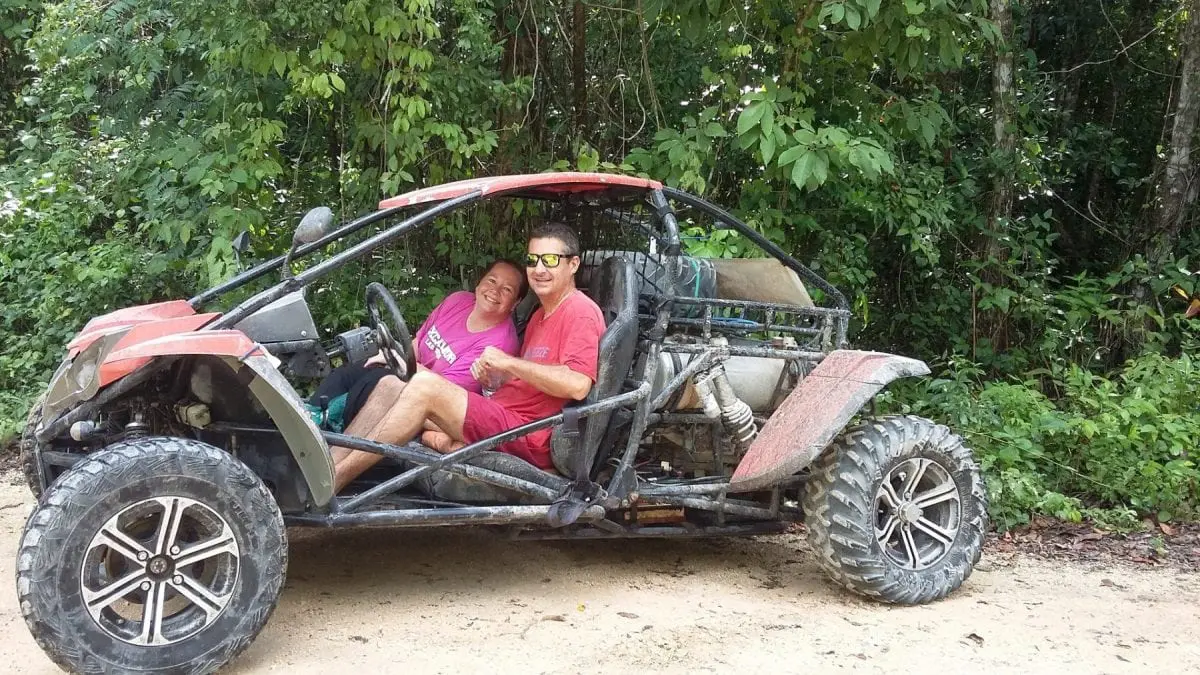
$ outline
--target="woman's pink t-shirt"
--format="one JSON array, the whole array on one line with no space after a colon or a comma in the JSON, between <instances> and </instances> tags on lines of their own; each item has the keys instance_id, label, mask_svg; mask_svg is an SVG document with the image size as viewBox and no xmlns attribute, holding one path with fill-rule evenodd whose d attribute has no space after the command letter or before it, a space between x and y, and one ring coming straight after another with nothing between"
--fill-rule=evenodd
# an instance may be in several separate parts
<instances>
[{"instance_id":1,"label":"woman's pink t-shirt","mask_svg":"<svg viewBox=\"0 0 1200 675\"><path fill-rule=\"evenodd\" d=\"M470 391L481 392L481 385L471 374L470 367L487 346L494 346L510 354L516 354L519 342L515 327L510 318L491 328L474 334L467 329L467 319L474 307L475 299L474 292L460 291L450 295L442 301L421 326L416 336L417 346L417 361L423 366Z\"/></svg>"}]
</instances>

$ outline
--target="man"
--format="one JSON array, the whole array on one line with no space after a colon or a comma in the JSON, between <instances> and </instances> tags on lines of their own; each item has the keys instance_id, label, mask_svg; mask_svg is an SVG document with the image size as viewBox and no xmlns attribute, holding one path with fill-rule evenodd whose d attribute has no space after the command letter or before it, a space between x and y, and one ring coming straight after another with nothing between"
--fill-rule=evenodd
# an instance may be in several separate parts
<instances>
[{"instance_id":1,"label":"man","mask_svg":"<svg viewBox=\"0 0 1200 675\"><path fill-rule=\"evenodd\" d=\"M471 443L561 411L567 400L584 400L596 378L599 340L605 328L602 312L594 302L575 288L574 275L580 265L578 238L566 225L550 222L536 228L529 238L525 273L540 305L529 321L519 358L492 347L486 348L470 369L485 388L499 387L490 398L469 391L430 371L419 372L403 387L395 377L382 380L346 433L392 444L403 444L425 430L439 431L453 441ZM545 429L504 444L497 450L515 455L542 469L552 470L549 441L551 430ZM339 491L382 457L375 454L338 448L334 450L335 490ZM448 453L456 444L438 444L437 450Z\"/></svg>"}]
</instances>

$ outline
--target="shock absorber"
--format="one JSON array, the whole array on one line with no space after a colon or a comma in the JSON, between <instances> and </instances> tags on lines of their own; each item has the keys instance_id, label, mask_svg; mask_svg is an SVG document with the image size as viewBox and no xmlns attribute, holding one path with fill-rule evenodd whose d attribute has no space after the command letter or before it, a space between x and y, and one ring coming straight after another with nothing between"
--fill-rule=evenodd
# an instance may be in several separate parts
<instances>
[{"instance_id":1,"label":"shock absorber","mask_svg":"<svg viewBox=\"0 0 1200 675\"><path fill-rule=\"evenodd\" d=\"M131 408L130 420L125 426L123 430L123 438L127 439L143 437L149 435L151 431L151 426L147 420L147 412L146 407L140 399L135 401Z\"/></svg>"}]
</instances>

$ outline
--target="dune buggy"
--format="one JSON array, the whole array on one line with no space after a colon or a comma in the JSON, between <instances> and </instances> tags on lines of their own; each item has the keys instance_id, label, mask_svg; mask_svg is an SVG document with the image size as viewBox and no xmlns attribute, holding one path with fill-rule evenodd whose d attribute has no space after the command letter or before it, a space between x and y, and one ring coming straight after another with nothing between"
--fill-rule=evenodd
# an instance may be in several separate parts
<instances>
[{"instance_id":1,"label":"dune buggy","mask_svg":"<svg viewBox=\"0 0 1200 675\"><path fill-rule=\"evenodd\" d=\"M311 211L297 228L291 250L193 298L124 309L92 319L68 345L67 355L31 416L21 443L26 473L39 501L24 530L16 573L21 609L36 640L57 663L72 670L210 671L234 657L258 634L277 602L287 566L286 527L488 525L527 539L690 537L777 533L803 520L817 559L837 582L858 593L894 603L924 603L960 587L979 559L986 518L984 487L970 450L946 427L912 416L854 418L890 380L929 373L917 359L845 349L849 310L843 294L746 224L702 199L647 179L600 174L547 173L460 181L384 200L378 211L332 230L328 208ZM587 399L556 414L442 456L417 444L391 445L319 429L294 385L320 378L339 360L361 362L382 348L396 349L412 367L407 327L391 293L375 283L367 291L368 325L331 337L315 323L306 292L321 277L447 218L488 219L491 233L514 214L560 219L575 227L585 245L578 283L605 312L599 374ZM338 495L334 491L330 445L378 453L384 460ZM552 426L553 473L493 449L512 438ZM735 240L760 257L708 258L685 255L686 237ZM218 298L275 273L279 281L223 312L200 311ZM320 249L328 255L294 273L298 260ZM517 309L518 323L535 305L532 296Z\"/></svg>"}]
</instances>

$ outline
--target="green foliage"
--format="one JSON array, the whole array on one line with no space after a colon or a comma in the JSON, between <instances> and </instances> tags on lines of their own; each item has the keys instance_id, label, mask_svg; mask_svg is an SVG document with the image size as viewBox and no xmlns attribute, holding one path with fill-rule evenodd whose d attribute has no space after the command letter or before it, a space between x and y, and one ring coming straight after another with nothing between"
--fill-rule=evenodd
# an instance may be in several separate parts
<instances>
[{"instance_id":1,"label":"green foliage","mask_svg":"<svg viewBox=\"0 0 1200 675\"><path fill-rule=\"evenodd\" d=\"M188 295L235 272L231 241L242 229L253 232L257 257L281 253L300 214L325 202L347 218L370 208L382 196L414 184L416 174L431 182L466 176L499 145L493 111L506 109L529 89L522 77L505 81L495 69L501 52L490 36L495 16L489 4L465 0L436 5L422 0L394 3L257 4L254 8L170 0L100 3L72 0L44 4L10 0L0 5L0 55L10 46L25 57L26 69L0 72L0 79L17 81L0 109L0 130L12 130L13 143L0 148L0 330L0 390L7 392L0 419L20 418L32 388L45 381L66 339L90 316L138 302ZM334 309L334 321L354 321L362 304L360 287L326 288L317 303Z\"/></svg>"},{"instance_id":2,"label":"green foliage","mask_svg":"<svg viewBox=\"0 0 1200 675\"><path fill-rule=\"evenodd\" d=\"M133 303L187 296L234 271L231 241L243 229L253 233L252 260L281 253L301 213L323 203L347 220L406 189L477 175L568 169L640 173L710 198L828 278L852 299L854 344L951 364L942 380L902 386L891 401L964 429L984 460L996 521L1008 528L1039 512L1129 526L1133 514L1178 517L1195 513L1194 473L1186 451L1192 366L1180 356L1198 345L1166 291L1174 283L1197 292L1186 253L1199 244L1189 220L1173 262L1141 257L1164 141L1163 115L1173 100L1183 15L1175 2L1106 1L1103 14L1087 3L1012 2L1016 35L1006 44L980 0L679 1L585 4L584 25L575 25L573 1L483 0L311 3L178 1L0 0L0 437L17 425L25 406L61 356L62 344L92 315ZM376 279L394 289L415 322L448 290L462 287L485 258L518 245L531 213L516 211L439 220L426 238L405 243L315 287L311 299L325 326L342 329L362 319L362 285ZM991 74L998 52L1014 56L1014 151L997 148ZM713 257L760 255L732 230L704 237L685 226L688 252ZM999 213L992 203L999 184L1011 188L1014 208Z\"/></svg>"},{"instance_id":3,"label":"green foliage","mask_svg":"<svg viewBox=\"0 0 1200 675\"><path fill-rule=\"evenodd\" d=\"M944 421L964 436L976 453L987 476L993 522L1003 529L1027 523L1031 514L1044 513L1076 522L1083 516L1124 529L1135 525L1132 513L1150 514L1161 520L1196 518L1200 504L1200 475L1195 462L1195 439L1200 437L1200 418L1194 407L1200 384L1200 367L1187 355L1172 359L1150 354L1129 361L1115 378L1104 378L1072 364L1059 384L1061 394L1053 401L1041 392L1037 383L980 382L983 371L967 363L952 363L943 378L902 384L884 399L887 405Z\"/></svg>"},{"instance_id":4,"label":"green foliage","mask_svg":"<svg viewBox=\"0 0 1200 675\"><path fill-rule=\"evenodd\" d=\"M1111 380L1075 367L1069 372L1062 406L1070 421L1065 430L1068 443L1059 446L1059 455L1079 470L1078 476L1087 476L1091 485L1083 486L1064 475L1063 485L1079 491L1085 488L1104 504L1127 504L1141 512L1154 514L1161 520L1170 520L1178 516L1194 517L1200 496L1200 474L1192 457L1200 429L1200 418L1194 404L1200 391L1200 369L1187 354L1175 360L1151 354L1130 362L1117 378Z\"/></svg>"}]
</instances>

